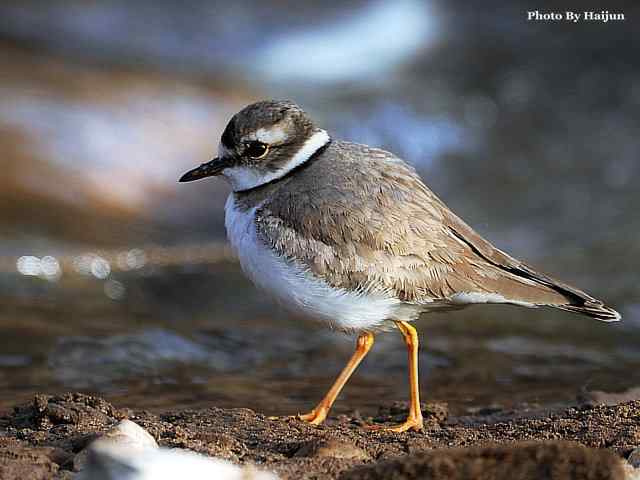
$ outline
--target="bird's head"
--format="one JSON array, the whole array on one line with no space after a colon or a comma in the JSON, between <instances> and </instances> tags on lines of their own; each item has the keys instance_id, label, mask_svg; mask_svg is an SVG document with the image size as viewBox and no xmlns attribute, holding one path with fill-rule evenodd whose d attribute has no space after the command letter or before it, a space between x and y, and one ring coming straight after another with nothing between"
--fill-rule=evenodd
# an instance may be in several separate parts
<instances>
[{"instance_id":1,"label":"bird's head","mask_svg":"<svg viewBox=\"0 0 640 480\"><path fill-rule=\"evenodd\" d=\"M281 101L269 100L251 104L233 116L223 132L218 149L218 157L186 173L180 178L180 182L187 182L211 176L223 175L235 191L244 191L268 183L283 176L306 161L314 154L330 142L330 138L326 131L316 127L308 115L296 104L288 100Z\"/></svg>"}]
</instances>

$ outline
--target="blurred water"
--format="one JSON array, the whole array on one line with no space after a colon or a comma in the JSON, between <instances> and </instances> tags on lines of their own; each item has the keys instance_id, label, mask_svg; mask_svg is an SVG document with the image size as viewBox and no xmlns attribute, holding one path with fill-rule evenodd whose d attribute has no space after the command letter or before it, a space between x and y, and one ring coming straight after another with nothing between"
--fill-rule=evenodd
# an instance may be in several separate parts
<instances>
[{"instance_id":1,"label":"blurred water","mask_svg":"<svg viewBox=\"0 0 640 480\"><path fill-rule=\"evenodd\" d=\"M548 272L587 289L623 311L624 325L607 325L557 312L486 307L421 320L423 390L427 399L448 400L455 409L494 404L571 402L582 388L619 390L638 385L640 301L637 273L640 268L639 195L640 66L630 38L638 30L632 23L561 28L523 22L524 4L491 2L486 11L471 11L461 2L278 2L237 3L192 1L187 9L179 2L98 2L5 2L0 8L0 52L5 58L0 80L0 301L0 405L10 405L39 391L89 390L134 407L163 409L177 405L251 406L273 414L307 410L322 394L351 352L353 340L308 324L279 310L244 280L223 242L223 203L229 189L217 180L179 187L175 180L186 170L211 158L228 117L247 103L263 97L293 97L335 136L391 149L418 168L428 183L453 209L496 244ZM406 354L397 335L384 335L346 390L338 409L374 409L380 401L406 397ZM628 19L639 8L628 1Z\"/></svg>"},{"instance_id":2,"label":"blurred water","mask_svg":"<svg viewBox=\"0 0 640 480\"><path fill-rule=\"evenodd\" d=\"M437 22L429 3L415 0L400 0L393 2L373 2L338 18L328 25L307 27L303 30L285 33L259 50L254 62L242 66L256 72L264 81L281 82L305 82L305 88L316 88L318 84L354 81L375 77L380 82L390 82L395 71L413 58L419 51L430 47L437 37Z\"/></svg>"},{"instance_id":3,"label":"blurred water","mask_svg":"<svg viewBox=\"0 0 640 480\"><path fill-rule=\"evenodd\" d=\"M35 391L57 392L72 389L98 393L132 407L165 409L176 406L241 405L276 414L304 411L320 398L351 353L355 339L308 324L275 308L258 292L252 290L233 264L207 267L166 267L149 272L148 267L115 274L125 293L115 300L104 294L105 280L88 277L81 281L69 276L48 283L31 282L28 293L4 304L2 352L0 359L0 406L27 399ZM450 316L432 316L418 323L423 342L420 357L424 398L449 402L454 411L490 404L508 407L524 403L548 405L571 402L582 389L622 390L637 384L640 353L636 347L640 334L636 328L605 324L550 311L532 311L507 307L480 307ZM380 335L374 348L346 390L337 412L356 408L373 413L380 402L406 398L406 352L398 334Z\"/></svg>"}]
</instances>

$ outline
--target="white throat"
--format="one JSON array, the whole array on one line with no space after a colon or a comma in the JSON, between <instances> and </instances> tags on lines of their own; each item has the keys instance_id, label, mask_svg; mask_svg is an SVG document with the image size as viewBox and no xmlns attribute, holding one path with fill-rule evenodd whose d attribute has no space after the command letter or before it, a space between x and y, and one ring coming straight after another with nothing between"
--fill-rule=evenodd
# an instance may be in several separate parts
<instances>
[{"instance_id":1,"label":"white throat","mask_svg":"<svg viewBox=\"0 0 640 480\"><path fill-rule=\"evenodd\" d=\"M246 167L232 167L224 169L222 173L231 184L233 191L240 191L250 189L267 183L282 177L295 168L303 164L314 154L321 148L325 146L330 140L328 133L324 130L318 130L309 138L290 160L277 170L266 174L255 169Z\"/></svg>"}]
</instances>

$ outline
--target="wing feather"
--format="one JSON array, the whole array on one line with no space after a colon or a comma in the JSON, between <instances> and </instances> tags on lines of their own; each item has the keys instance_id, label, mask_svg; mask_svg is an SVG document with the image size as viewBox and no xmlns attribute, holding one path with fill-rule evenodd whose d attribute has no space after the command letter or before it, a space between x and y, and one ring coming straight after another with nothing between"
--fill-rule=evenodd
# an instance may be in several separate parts
<instances>
[{"instance_id":1,"label":"wing feather","mask_svg":"<svg viewBox=\"0 0 640 480\"><path fill-rule=\"evenodd\" d=\"M617 313L584 292L536 271L496 248L450 211L442 201L427 188L412 168L388 152L359 145L340 142L326 152L323 159L293 177L287 184L286 192L276 192L257 212L256 221L260 237L281 255L306 267L310 272L336 288L361 291L365 289L384 291L410 304L459 303L461 298L484 299L535 306L548 305L593 316L602 320L618 319Z\"/></svg>"}]
</instances>

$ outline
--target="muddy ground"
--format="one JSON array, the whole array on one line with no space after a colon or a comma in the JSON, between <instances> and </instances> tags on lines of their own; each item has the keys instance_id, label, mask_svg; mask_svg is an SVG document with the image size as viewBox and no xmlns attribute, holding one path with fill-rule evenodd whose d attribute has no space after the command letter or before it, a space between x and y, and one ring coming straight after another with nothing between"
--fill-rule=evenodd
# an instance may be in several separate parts
<instances>
[{"instance_id":1,"label":"muddy ground","mask_svg":"<svg viewBox=\"0 0 640 480\"><path fill-rule=\"evenodd\" d=\"M525 409L520 411L481 410L472 416L450 417L445 404L425 404L426 431L399 434L369 431L362 426L366 423L398 422L406 415L406 404L398 403L382 408L375 418L362 418L357 415L330 418L324 426L314 427L292 418L274 419L247 409L222 409L213 407L199 410L172 411L162 414L118 408L100 398L74 393L59 396L37 395L31 403L18 406L0 416L0 479L74 478L74 456L99 434L121 419L128 418L146 429L162 446L184 448L239 463L253 463L278 473L282 479L449 478L563 478L624 478L621 460L640 444L640 400L614 405L588 405L551 411Z\"/></svg>"}]
</instances>

